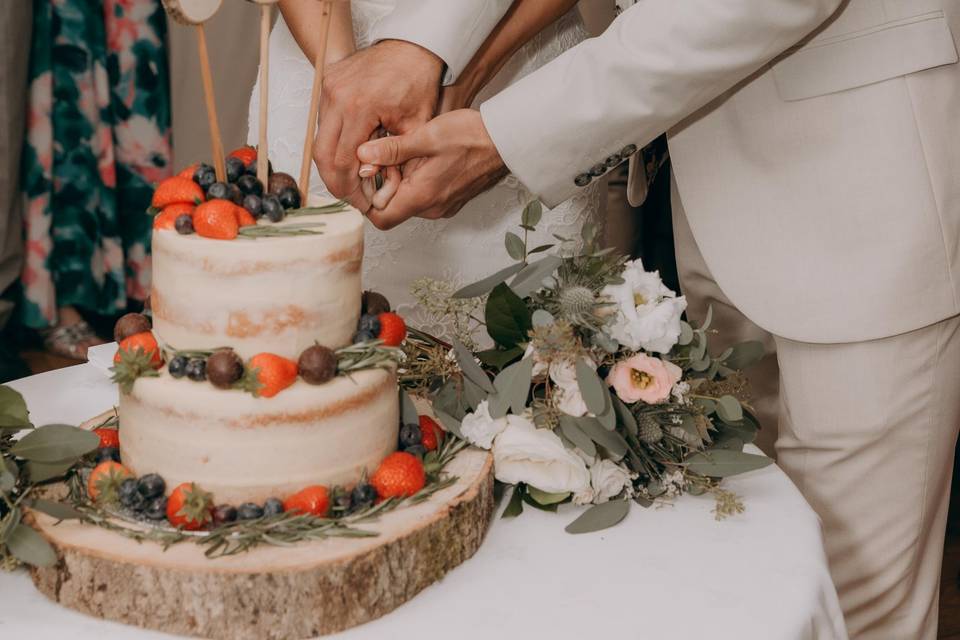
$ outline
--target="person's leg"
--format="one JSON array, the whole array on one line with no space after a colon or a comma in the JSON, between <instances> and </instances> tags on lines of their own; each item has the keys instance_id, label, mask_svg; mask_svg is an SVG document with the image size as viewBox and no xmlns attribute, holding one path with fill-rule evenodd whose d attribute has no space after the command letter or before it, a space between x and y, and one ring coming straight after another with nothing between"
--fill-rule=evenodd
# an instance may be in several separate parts
<instances>
[{"instance_id":1,"label":"person's leg","mask_svg":"<svg viewBox=\"0 0 960 640\"><path fill-rule=\"evenodd\" d=\"M822 519L827 555L851 636L860 640L935 640L939 582L953 458L960 415L960 317L906 334L869 342L834 345L807 344L776 338L781 371L780 437L777 443L780 464Z\"/></svg>"},{"instance_id":2,"label":"person's leg","mask_svg":"<svg viewBox=\"0 0 960 640\"><path fill-rule=\"evenodd\" d=\"M705 318L708 308L713 307L712 327L718 334L710 336L711 351L719 353L733 344L754 340L762 342L766 350L764 358L746 371L752 393L751 404L762 426L756 443L767 455L774 456L774 443L777 437L779 376L774 340L770 334L753 323L736 308L716 283L701 254L685 216L674 180L671 190L671 203L673 214L675 243L681 292L686 296L688 304L687 316L695 323L700 322Z\"/></svg>"}]
</instances>

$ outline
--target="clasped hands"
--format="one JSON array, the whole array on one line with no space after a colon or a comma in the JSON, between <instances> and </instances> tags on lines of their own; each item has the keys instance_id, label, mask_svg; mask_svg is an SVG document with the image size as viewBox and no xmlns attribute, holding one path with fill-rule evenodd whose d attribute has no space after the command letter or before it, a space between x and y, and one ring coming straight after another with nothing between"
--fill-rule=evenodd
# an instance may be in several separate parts
<instances>
[{"instance_id":1,"label":"clasped hands","mask_svg":"<svg viewBox=\"0 0 960 640\"><path fill-rule=\"evenodd\" d=\"M321 97L320 122L314 149L314 160L328 191L359 209L380 229L389 229L414 216L433 219L453 216L466 202L498 181L508 172L477 111L465 107L471 98L459 96L455 88L440 89L444 63L430 51L407 41L385 40L326 67ZM373 179L379 171L382 184L378 190ZM385 130L390 136L377 137Z\"/></svg>"}]
</instances>

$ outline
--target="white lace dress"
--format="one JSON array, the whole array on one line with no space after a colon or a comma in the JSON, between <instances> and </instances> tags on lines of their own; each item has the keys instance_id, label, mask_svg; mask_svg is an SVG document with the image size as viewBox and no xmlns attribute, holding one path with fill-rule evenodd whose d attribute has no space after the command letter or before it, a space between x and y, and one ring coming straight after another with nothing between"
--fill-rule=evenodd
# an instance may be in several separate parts
<instances>
[{"instance_id":1,"label":"white lace dress","mask_svg":"<svg viewBox=\"0 0 960 640\"><path fill-rule=\"evenodd\" d=\"M415 218L389 232L381 232L368 223L365 231L364 288L382 292L411 324L444 338L456 333L450 316L431 304L420 304L425 295L440 298L462 285L478 280L511 263L503 242L506 231L522 232L518 227L523 208L533 197L511 174L495 186L466 205L454 218L434 221ZM313 72L311 63L304 57L281 17L270 35L270 83L268 123L269 153L274 169L298 176ZM546 63L588 36L575 9L554 23L518 51L479 97L478 103ZM600 226L602 203L600 185L595 184L544 214L538 229L529 239L529 247L556 241L554 234L578 239L585 220L594 218ZM369 45L373 26L394 8L394 0L352 0L354 30L358 48ZM250 143L255 145L258 135L259 87L255 87L250 106ZM327 194L314 166L310 193ZM412 286L422 293L413 296Z\"/></svg>"}]
</instances>

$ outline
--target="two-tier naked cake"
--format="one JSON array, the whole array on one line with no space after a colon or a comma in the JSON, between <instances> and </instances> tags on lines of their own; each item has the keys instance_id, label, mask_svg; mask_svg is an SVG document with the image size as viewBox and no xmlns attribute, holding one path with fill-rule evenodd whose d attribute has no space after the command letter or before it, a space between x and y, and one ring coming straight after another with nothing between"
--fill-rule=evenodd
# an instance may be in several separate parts
<instances>
[{"instance_id":1,"label":"two-tier naked cake","mask_svg":"<svg viewBox=\"0 0 960 640\"><path fill-rule=\"evenodd\" d=\"M170 487L192 481L214 495L219 503L261 503L273 496L284 497L310 485L354 485L365 469L372 472L383 458L396 449L399 423L397 386L394 371L384 368L361 370L316 386L299 379L274 397L260 397L240 389L223 389L170 375L169 362L156 377L141 377L128 393L121 394L120 419L123 426L120 448L122 462L138 476L157 472ZM296 361L303 351L316 343L335 350L353 343L361 308L362 216L354 209L339 212L304 216L277 226L317 224L319 233L226 241L167 229L156 229L153 240L154 280L152 293L153 331L160 345L168 351L195 352L230 346L243 361L265 352Z\"/></svg>"}]
</instances>

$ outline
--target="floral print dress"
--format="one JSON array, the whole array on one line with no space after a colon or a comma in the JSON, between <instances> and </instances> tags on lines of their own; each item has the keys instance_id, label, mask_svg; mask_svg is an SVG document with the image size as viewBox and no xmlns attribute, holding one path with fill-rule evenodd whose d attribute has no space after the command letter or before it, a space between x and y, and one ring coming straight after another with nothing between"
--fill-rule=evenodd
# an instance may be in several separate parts
<instances>
[{"instance_id":1,"label":"floral print dress","mask_svg":"<svg viewBox=\"0 0 960 640\"><path fill-rule=\"evenodd\" d=\"M22 275L24 325L39 329L57 325L57 308L71 305L103 316L123 312L131 300L143 301L149 293L151 219L145 212L150 203L153 184L171 174L170 97L166 47L166 18L159 0L35 0L26 140L23 157L22 186L25 196L26 259Z\"/></svg>"}]
</instances>

